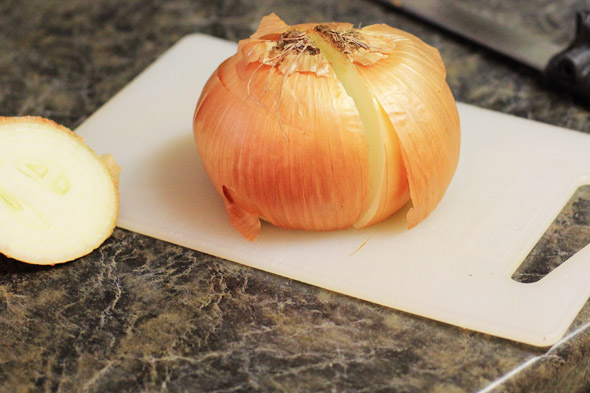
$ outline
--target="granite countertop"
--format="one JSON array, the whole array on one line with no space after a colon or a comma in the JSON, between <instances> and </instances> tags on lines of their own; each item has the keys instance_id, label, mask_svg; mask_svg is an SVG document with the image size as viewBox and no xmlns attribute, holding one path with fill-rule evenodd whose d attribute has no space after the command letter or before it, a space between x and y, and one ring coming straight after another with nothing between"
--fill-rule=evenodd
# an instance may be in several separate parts
<instances>
[{"instance_id":1,"label":"granite countertop","mask_svg":"<svg viewBox=\"0 0 590 393\"><path fill-rule=\"evenodd\" d=\"M587 392L590 388L590 302L585 305L562 342L552 348L537 348L454 327L333 293L118 228L102 247L82 259L57 267L36 267L0 257L0 392L80 392L197 391L220 392L264 391L465 392ZM590 133L590 112L565 95L545 89L534 72L507 59L371 1L351 0L298 1L198 0L99 0L90 2L79 0L6 0L0 3L0 115L41 115L74 129L182 36L196 31L236 41L252 33L261 17L273 10L289 23L332 20L361 24L386 23L412 32L438 48L447 66L449 84L458 100L486 108ZM590 187L580 188L515 276L520 281L534 281L590 241ZM574 10L584 7L585 1L520 0L515 2L462 0L463 4L491 17L522 25L563 45L572 34Z\"/></svg>"}]
</instances>

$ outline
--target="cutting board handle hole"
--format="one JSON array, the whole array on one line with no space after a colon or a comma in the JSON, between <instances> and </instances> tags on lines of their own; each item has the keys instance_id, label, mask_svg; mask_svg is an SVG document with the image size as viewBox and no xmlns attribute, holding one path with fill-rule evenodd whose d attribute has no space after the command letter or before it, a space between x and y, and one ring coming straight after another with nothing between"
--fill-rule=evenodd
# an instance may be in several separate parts
<instances>
[{"instance_id":1,"label":"cutting board handle hole","mask_svg":"<svg viewBox=\"0 0 590 393\"><path fill-rule=\"evenodd\" d=\"M578 188L547 230L512 276L513 280L523 283L531 283L539 281L583 248L590 243L590 185L585 185Z\"/></svg>"}]
</instances>

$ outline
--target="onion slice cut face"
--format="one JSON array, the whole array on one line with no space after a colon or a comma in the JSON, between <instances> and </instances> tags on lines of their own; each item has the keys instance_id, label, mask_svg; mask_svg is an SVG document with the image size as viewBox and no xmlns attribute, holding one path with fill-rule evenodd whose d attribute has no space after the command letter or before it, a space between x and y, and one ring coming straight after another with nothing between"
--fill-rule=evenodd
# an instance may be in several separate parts
<instances>
[{"instance_id":1,"label":"onion slice cut face","mask_svg":"<svg viewBox=\"0 0 590 393\"><path fill-rule=\"evenodd\" d=\"M117 189L119 167L111 156L99 157L73 132L46 119L32 117L14 118L0 118L0 253L23 262L38 264L56 264L76 259L91 252L105 241L114 230L118 209L118 194Z\"/></svg>"}]
</instances>

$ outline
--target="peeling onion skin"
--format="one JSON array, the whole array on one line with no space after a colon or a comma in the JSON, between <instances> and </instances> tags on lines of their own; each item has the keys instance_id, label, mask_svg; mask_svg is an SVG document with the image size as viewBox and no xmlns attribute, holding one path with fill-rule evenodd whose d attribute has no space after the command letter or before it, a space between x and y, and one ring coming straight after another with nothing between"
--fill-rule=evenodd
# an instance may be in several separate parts
<instances>
[{"instance_id":1,"label":"peeling onion skin","mask_svg":"<svg viewBox=\"0 0 590 393\"><path fill-rule=\"evenodd\" d=\"M40 265L52 265L72 261L90 253L97 248L112 234L117 220L119 203L118 184L121 169L111 154L97 156L88 146L81 137L70 130L48 119L30 116L20 117L0 117L0 138L11 152L0 157L0 191L4 191L0 198L0 216L4 218L0 224L0 254L22 262ZM81 186L77 180L87 177L91 177ZM71 163L79 165L71 171ZM79 198L85 195L91 199ZM23 240L20 235L29 237ZM98 202L104 202L99 207Z\"/></svg>"},{"instance_id":2,"label":"peeling onion skin","mask_svg":"<svg viewBox=\"0 0 590 393\"><path fill-rule=\"evenodd\" d=\"M408 213L408 224L411 229L428 216L440 202L455 172L458 163L460 150L460 121L456 104L451 91L445 80L446 74L444 65L437 50L425 44L413 35L383 24L368 26L365 29L391 38L396 44L396 56L389 56L370 67L358 66L359 71L385 109L396 130L402 146L401 150L408 174L412 206Z\"/></svg>"},{"instance_id":3,"label":"peeling onion skin","mask_svg":"<svg viewBox=\"0 0 590 393\"><path fill-rule=\"evenodd\" d=\"M362 211L368 186L368 151L358 113L352 100L344 91L335 77L319 78L310 73L294 73L284 80L283 75L270 67L254 63L246 64L237 55L223 63L213 75L205 87L195 117L195 136L201 159L216 188L228 207L229 202L222 188L232 190L231 208L227 210L233 223L247 239L254 239L260 228L259 224L247 228L240 220L247 216L248 221L259 217L277 226L293 229L320 230L344 229L353 225ZM244 85L248 83L250 76L250 98ZM276 105L280 105L280 125L277 116ZM236 215L236 206L243 211Z\"/></svg>"},{"instance_id":4,"label":"peeling onion skin","mask_svg":"<svg viewBox=\"0 0 590 393\"><path fill-rule=\"evenodd\" d=\"M272 14L263 18L256 33L239 43L237 53L221 64L206 83L196 107L193 122L194 136L203 165L224 203L233 226L248 240L254 240L260 231L260 219L282 228L310 230L334 230L351 228L369 205L370 170L369 165L370 150L359 110L322 53L316 53L306 37L318 23L289 26ZM383 149L387 152L386 162L403 167L402 175L385 175L387 184L377 213L368 225L384 220L412 199L413 207L408 214L409 227L414 226L431 212L442 198L457 165L460 141L460 130L456 104L446 83L444 66L437 51L411 35L384 25L375 25L353 31L371 47L347 54L373 95L378 100L397 134L385 137ZM294 50L280 52L277 42L290 43L291 32L301 45ZM334 29L352 31L352 25L331 23ZM397 153L389 141L398 141Z\"/></svg>"}]
</instances>

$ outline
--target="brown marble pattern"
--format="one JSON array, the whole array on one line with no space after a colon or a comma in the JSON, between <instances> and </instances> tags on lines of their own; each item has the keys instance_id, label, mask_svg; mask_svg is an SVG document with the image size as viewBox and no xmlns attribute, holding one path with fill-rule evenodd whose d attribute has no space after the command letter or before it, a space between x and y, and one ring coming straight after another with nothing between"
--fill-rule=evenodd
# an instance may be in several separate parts
<instances>
[{"instance_id":1,"label":"brown marble pattern","mask_svg":"<svg viewBox=\"0 0 590 393\"><path fill-rule=\"evenodd\" d=\"M495 392L586 392L590 390L590 304L586 304L569 330L570 338L553 349L540 349L449 326L322 290L117 228L107 243L85 258L57 267L29 266L0 256L0 392L311 392L474 392L484 389ZM449 83L459 101L590 133L590 112L564 95L546 90L532 70L368 0L295 1L203 0L99 0L91 2L76 0L5 0L0 3L0 115L42 115L74 129L182 36L196 31L236 41L251 34L262 15L275 11L289 23L334 20L357 24L386 23L410 31L438 48L447 66ZM586 187L577 193L516 275L522 280L533 280L589 241L590 196ZM463 4L495 18L521 24L562 44L573 31L573 11L588 4L583 1L522 0L514 2L462 0Z\"/></svg>"},{"instance_id":2,"label":"brown marble pattern","mask_svg":"<svg viewBox=\"0 0 590 393\"><path fill-rule=\"evenodd\" d=\"M552 225L513 275L513 279L520 282L529 283L538 281L585 246L590 243L590 185L579 188L574 194Z\"/></svg>"}]
</instances>

